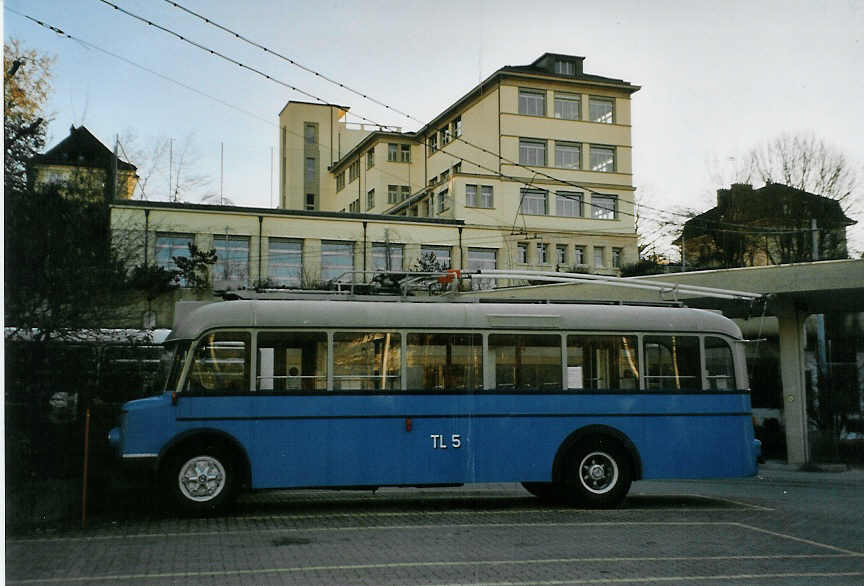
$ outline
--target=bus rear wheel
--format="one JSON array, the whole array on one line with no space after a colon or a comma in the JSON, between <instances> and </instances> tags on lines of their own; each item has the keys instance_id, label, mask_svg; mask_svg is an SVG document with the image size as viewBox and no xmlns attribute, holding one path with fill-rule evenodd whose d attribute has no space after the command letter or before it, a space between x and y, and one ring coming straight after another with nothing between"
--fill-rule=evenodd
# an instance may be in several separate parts
<instances>
[{"instance_id":1,"label":"bus rear wheel","mask_svg":"<svg viewBox=\"0 0 864 586\"><path fill-rule=\"evenodd\" d=\"M180 513L192 516L205 516L223 512L232 502L235 496L237 485L237 467L229 452L217 445L200 445L181 449L171 458L162 475L161 481L164 494L170 505Z\"/></svg>"},{"instance_id":2,"label":"bus rear wheel","mask_svg":"<svg viewBox=\"0 0 864 586\"><path fill-rule=\"evenodd\" d=\"M566 493L568 501L574 504L591 508L611 508L620 505L628 493L632 480L632 468L629 456L617 441L603 437L598 437L584 441L571 450L568 455L563 487Z\"/></svg>"}]
</instances>

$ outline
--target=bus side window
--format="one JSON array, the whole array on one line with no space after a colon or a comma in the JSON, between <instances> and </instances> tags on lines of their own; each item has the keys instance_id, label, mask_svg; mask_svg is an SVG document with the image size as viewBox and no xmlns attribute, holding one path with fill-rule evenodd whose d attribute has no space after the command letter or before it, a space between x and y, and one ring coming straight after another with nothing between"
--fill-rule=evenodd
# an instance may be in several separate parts
<instances>
[{"instance_id":1,"label":"bus side window","mask_svg":"<svg viewBox=\"0 0 864 586\"><path fill-rule=\"evenodd\" d=\"M639 389L639 373L637 347L637 338L633 336L570 335L567 339L567 388L572 389L611 389L634 390Z\"/></svg>"},{"instance_id":2,"label":"bus side window","mask_svg":"<svg viewBox=\"0 0 864 586\"><path fill-rule=\"evenodd\" d=\"M368 391L379 390L396 391L401 390L401 337L399 333L381 332L335 332L333 338L334 390L355 390Z\"/></svg>"},{"instance_id":3,"label":"bus side window","mask_svg":"<svg viewBox=\"0 0 864 586\"><path fill-rule=\"evenodd\" d=\"M562 374L561 337L556 334L490 334L489 339L489 358L492 363L491 368L494 372L494 388L523 390L528 391L558 389L562 388Z\"/></svg>"},{"instance_id":4,"label":"bus side window","mask_svg":"<svg viewBox=\"0 0 864 586\"><path fill-rule=\"evenodd\" d=\"M706 375L708 386L708 390L730 390L736 388L735 379L734 362L731 348L726 341L720 338L710 336L705 338L705 349Z\"/></svg>"},{"instance_id":5,"label":"bus side window","mask_svg":"<svg viewBox=\"0 0 864 586\"><path fill-rule=\"evenodd\" d=\"M651 335L643 338L645 358L645 373L646 389L653 390L701 390L700 358L699 353L699 338L695 336L680 336L676 335L664 336Z\"/></svg>"},{"instance_id":6,"label":"bus side window","mask_svg":"<svg viewBox=\"0 0 864 586\"><path fill-rule=\"evenodd\" d=\"M407 337L406 362L407 389L412 390L453 390L457 391L482 389L483 384L483 369L482 356L483 352L482 335L466 333L408 333Z\"/></svg>"},{"instance_id":7,"label":"bus side window","mask_svg":"<svg viewBox=\"0 0 864 586\"><path fill-rule=\"evenodd\" d=\"M256 390L281 392L322 391L326 389L327 381L327 334L323 332L263 332L258 334L257 339L258 356L256 378Z\"/></svg>"},{"instance_id":8,"label":"bus side window","mask_svg":"<svg viewBox=\"0 0 864 586\"><path fill-rule=\"evenodd\" d=\"M194 392L235 393L249 392L248 378L250 359L250 334L243 332L215 332L207 335L198 342L185 389Z\"/></svg>"}]
</instances>

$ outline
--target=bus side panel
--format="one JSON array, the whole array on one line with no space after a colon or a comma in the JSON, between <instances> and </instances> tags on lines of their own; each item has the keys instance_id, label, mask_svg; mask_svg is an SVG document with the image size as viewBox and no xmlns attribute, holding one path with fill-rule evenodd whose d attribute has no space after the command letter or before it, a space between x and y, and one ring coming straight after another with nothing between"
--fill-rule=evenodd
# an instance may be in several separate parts
<instances>
[{"instance_id":1,"label":"bus side panel","mask_svg":"<svg viewBox=\"0 0 864 586\"><path fill-rule=\"evenodd\" d=\"M256 413L250 450L254 487L417 484L551 480L553 463L558 449L570 434L588 425L604 425L620 431L632 441L641 457L644 478L679 477L744 476L756 473L752 455L752 426L749 414L749 397L744 394L667 395L405 395L260 396L255 398Z\"/></svg>"}]
</instances>

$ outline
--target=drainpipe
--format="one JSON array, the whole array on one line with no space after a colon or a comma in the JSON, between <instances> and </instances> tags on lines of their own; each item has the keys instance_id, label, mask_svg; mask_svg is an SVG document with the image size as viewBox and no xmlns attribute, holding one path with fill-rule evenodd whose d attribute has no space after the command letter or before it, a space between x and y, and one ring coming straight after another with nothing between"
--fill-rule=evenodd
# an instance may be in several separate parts
<instances>
[{"instance_id":1,"label":"drainpipe","mask_svg":"<svg viewBox=\"0 0 864 586\"><path fill-rule=\"evenodd\" d=\"M458 230L459 239L460 261L460 271L464 271L464 254L462 236L463 231L463 227L459 225Z\"/></svg>"},{"instance_id":2,"label":"drainpipe","mask_svg":"<svg viewBox=\"0 0 864 586\"><path fill-rule=\"evenodd\" d=\"M146 267L148 263L149 239L149 218L150 212L149 208L144 210L145 218L145 223L144 246L144 266Z\"/></svg>"},{"instance_id":3,"label":"drainpipe","mask_svg":"<svg viewBox=\"0 0 864 586\"><path fill-rule=\"evenodd\" d=\"M262 238L263 230L263 216L259 215L258 217L259 223L259 232L258 255L258 280L259 284L263 282L262 275L262 244L263 236Z\"/></svg>"},{"instance_id":4,"label":"drainpipe","mask_svg":"<svg viewBox=\"0 0 864 586\"><path fill-rule=\"evenodd\" d=\"M363 231L363 247L362 251L363 263L363 279L365 283L367 280L367 274L366 276L367 266L366 256L367 250L367 221L362 221Z\"/></svg>"}]
</instances>

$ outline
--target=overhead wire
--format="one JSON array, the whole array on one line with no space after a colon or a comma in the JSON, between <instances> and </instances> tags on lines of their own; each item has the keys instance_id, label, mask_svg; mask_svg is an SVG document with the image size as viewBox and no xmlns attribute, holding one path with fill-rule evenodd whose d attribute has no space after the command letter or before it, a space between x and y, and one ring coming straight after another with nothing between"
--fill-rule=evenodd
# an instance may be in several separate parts
<instances>
[{"instance_id":1,"label":"overhead wire","mask_svg":"<svg viewBox=\"0 0 864 586\"><path fill-rule=\"evenodd\" d=\"M263 77L326 105L333 105L331 102L274 77L258 69L245 64L186 37L166 27L131 12L107 0L99 1L141 22L158 29L217 57L246 69ZM227 32L244 41L254 45L326 80L376 103L380 104L395 112L419 122L415 117L394 108L367 95L302 65L293 60L252 41L233 31L183 7L175 2L165 1ZM582 184L562 179L537 169L508 159L499 154L474 144L458 135L452 140L458 140L485 153L496 157L507 164L524 168L558 183L562 183L592 193L600 193ZM520 178L508 175L487 167L463 156L452 153L442 147L435 150L444 153L489 172L499 177L523 184L530 188L534 181L526 182ZM21 15L75 41L86 43L58 29L26 15ZM355 113L350 114L381 129L396 128L393 126L380 123ZM692 219L688 215L655 208L642 204L644 208ZM637 217L634 213L615 209L613 213ZM195 89L181 84L191 90L221 102L218 98L214 98ZM765 234L765 231L753 231L751 226L742 225L741 228L747 228L754 233ZM609 209L603 206L599 206L591 202L586 202L593 208ZM127 60L104 50L108 54L128 62ZM517 208L517 216L522 212L520 199L520 204ZM618 198L626 203L635 203L630 201ZM165 78L158 72L150 72ZM810 230L799 230L793 232L802 232ZM715 223L722 223L717 221L711 221ZM103 49L93 46L99 50ZM235 107L226 103L230 107Z\"/></svg>"},{"instance_id":2,"label":"overhead wire","mask_svg":"<svg viewBox=\"0 0 864 586\"><path fill-rule=\"evenodd\" d=\"M157 71L144 66L78 37L74 36L59 28L23 13L17 11L5 5L5 9L17 15L29 20L62 36L77 42L89 49L98 51L165 80L207 98L215 101L229 108L237 111L254 118L271 126L278 127L273 122L219 98L202 91L196 88L165 75Z\"/></svg>"},{"instance_id":3,"label":"overhead wire","mask_svg":"<svg viewBox=\"0 0 864 586\"><path fill-rule=\"evenodd\" d=\"M168 4L197 18L241 40L324 80L426 127L431 125L410 114L398 109L362 91L353 88L321 72L300 63L294 59L253 40L252 39L178 3L173 0L162 0ZM506 164L523 168L550 180L584 190L592 194L601 194L601 193L581 183L562 179L538 169L509 159L500 154L473 143L460 135L452 138L486 154L496 157ZM755 230L749 225L732 223L718 220L702 219L694 219L690 214L658 208L642 203L641 207L652 211L675 216L693 221L741 228L756 234L768 234L797 233L809 231L809 229L786 231L770 230L772 231ZM473 164L485 170L496 172L501 178L516 179L479 165L469 159L459 156L459 160ZM517 217L520 213L525 194L523 190L516 213ZM594 208L608 209L591 202L583 202ZM621 202L637 205L635 201L618 198ZM635 217L637 214L616 210L616 212ZM443 147L437 150L453 156L458 156L446 151ZM533 180L529 183L521 182L529 187ZM518 220L514 217L514 225Z\"/></svg>"},{"instance_id":4,"label":"overhead wire","mask_svg":"<svg viewBox=\"0 0 864 586\"><path fill-rule=\"evenodd\" d=\"M87 48L95 50L175 84L185 89L212 100L232 109L257 119L277 129L278 125L270 121L219 98L206 93L194 87L176 80L157 71L151 69L81 38L71 34L60 28L13 9L5 5L5 9L19 16L29 20L61 36L79 43ZM402 182L406 181L405 177L380 169L379 173ZM331 149L332 145L320 141L316 144L322 150ZM306 138L301 134L286 128L287 133L300 138Z\"/></svg>"},{"instance_id":5,"label":"overhead wire","mask_svg":"<svg viewBox=\"0 0 864 586\"><path fill-rule=\"evenodd\" d=\"M254 67L245 64L222 53L190 39L164 26L129 11L107 0L97 0L139 21L162 31L203 51L256 74L325 105L334 105L333 103L282 80L272 76ZM352 112L350 114L374 126L384 129L396 128L394 126L382 124L361 115Z\"/></svg>"}]
</instances>

